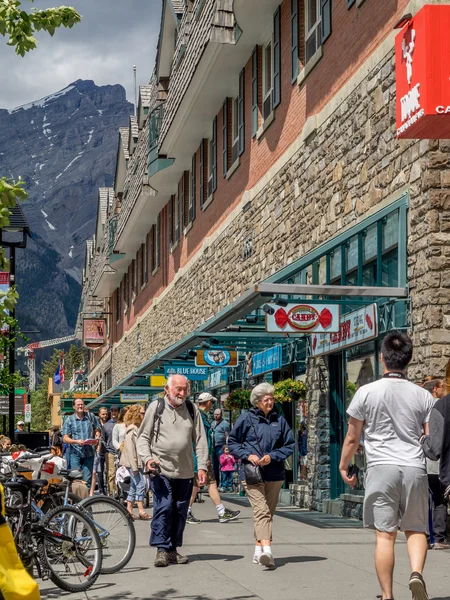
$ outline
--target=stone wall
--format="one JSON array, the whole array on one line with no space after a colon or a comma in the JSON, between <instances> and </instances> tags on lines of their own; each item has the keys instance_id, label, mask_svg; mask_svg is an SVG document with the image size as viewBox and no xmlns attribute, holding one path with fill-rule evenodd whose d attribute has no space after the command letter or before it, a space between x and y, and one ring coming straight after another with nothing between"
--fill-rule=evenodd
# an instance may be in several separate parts
<instances>
[{"instance_id":1,"label":"stone wall","mask_svg":"<svg viewBox=\"0 0 450 600\"><path fill-rule=\"evenodd\" d=\"M429 371L443 372L450 351L446 329L450 320L448 304L450 279L444 272L450 267L450 223L446 210L450 203L448 190L439 186L450 186L450 177L446 169L450 157L448 142L395 140L395 80L393 52L390 52L335 110L328 120L312 132L298 151L276 174L262 191L235 213L225 228L203 246L203 250L186 267L116 346L113 359L113 378L115 384L145 360L191 331L254 283L262 280L396 198L408 190L410 197L408 249L408 274L413 297L414 323L413 337L417 345L412 373L420 377ZM250 257L243 259L242 244L247 237L252 239L253 251Z\"/></svg>"}]
</instances>

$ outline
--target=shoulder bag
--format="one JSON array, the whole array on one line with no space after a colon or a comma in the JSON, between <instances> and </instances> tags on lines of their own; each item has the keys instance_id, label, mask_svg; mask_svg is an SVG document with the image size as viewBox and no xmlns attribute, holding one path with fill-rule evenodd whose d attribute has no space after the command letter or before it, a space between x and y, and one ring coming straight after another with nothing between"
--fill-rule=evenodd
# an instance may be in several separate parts
<instances>
[{"instance_id":1,"label":"shoulder bag","mask_svg":"<svg viewBox=\"0 0 450 600\"><path fill-rule=\"evenodd\" d=\"M249 462L244 464L244 474L247 485L252 485L264 483L264 479L262 471L260 466L254 465ZM258 449L262 457L264 454L261 449L258 439L255 427L251 417L249 415L249 419L255 435L256 442L258 446Z\"/></svg>"}]
</instances>

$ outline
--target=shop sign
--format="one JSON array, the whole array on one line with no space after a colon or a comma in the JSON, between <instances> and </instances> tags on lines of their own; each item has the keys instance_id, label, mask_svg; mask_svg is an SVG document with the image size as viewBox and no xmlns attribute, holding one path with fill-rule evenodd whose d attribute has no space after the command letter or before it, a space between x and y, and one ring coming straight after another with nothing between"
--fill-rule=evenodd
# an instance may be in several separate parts
<instances>
[{"instance_id":1,"label":"shop sign","mask_svg":"<svg viewBox=\"0 0 450 600\"><path fill-rule=\"evenodd\" d=\"M188 380L195 381L204 381L208 379L209 368L205 367L183 366L165 366L164 371L166 379L171 375L181 375L185 376Z\"/></svg>"},{"instance_id":2,"label":"shop sign","mask_svg":"<svg viewBox=\"0 0 450 600\"><path fill-rule=\"evenodd\" d=\"M16 393L15 398L15 414L23 415L25 411L25 407L26 397L24 394L20 394ZM9 396L0 396L0 415L9 415Z\"/></svg>"},{"instance_id":3,"label":"shop sign","mask_svg":"<svg viewBox=\"0 0 450 600\"><path fill-rule=\"evenodd\" d=\"M227 368L223 368L216 371L210 372L208 379L208 387L211 389L222 387L227 385L228 379L228 373Z\"/></svg>"},{"instance_id":4,"label":"shop sign","mask_svg":"<svg viewBox=\"0 0 450 600\"><path fill-rule=\"evenodd\" d=\"M121 399L121 403L129 403L133 404L140 403L144 403L148 402L149 398L148 394L142 394L135 393L137 394L127 393L121 393L120 397Z\"/></svg>"},{"instance_id":5,"label":"shop sign","mask_svg":"<svg viewBox=\"0 0 450 600\"><path fill-rule=\"evenodd\" d=\"M93 347L93 348L102 346L106 340L106 319L84 319L83 324L83 345L87 347Z\"/></svg>"},{"instance_id":6,"label":"shop sign","mask_svg":"<svg viewBox=\"0 0 450 600\"><path fill-rule=\"evenodd\" d=\"M398 138L417 139L450 138L450 37L448 33L450 26L450 5L426 5L402 28L395 41L396 79L396 125Z\"/></svg>"},{"instance_id":7,"label":"shop sign","mask_svg":"<svg viewBox=\"0 0 450 600\"><path fill-rule=\"evenodd\" d=\"M272 333L294 333L301 334L333 332L339 332L339 327L340 309L339 305L309 304L305 303L297 304L292 303L284 307L277 308L275 305L269 305L273 310L273 314L266 313L266 331Z\"/></svg>"},{"instance_id":8,"label":"shop sign","mask_svg":"<svg viewBox=\"0 0 450 600\"><path fill-rule=\"evenodd\" d=\"M214 349L212 350L197 350L195 362L196 366L217 367L236 367L238 364L238 355L237 351L226 350L222 349Z\"/></svg>"},{"instance_id":9,"label":"shop sign","mask_svg":"<svg viewBox=\"0 0 450 600\"><path fill-rule=\"evenodd\" d=\"M280 369L282 365L282 348L279 344L262 352L254 354L252 358L252 376L257 376L261 374L275 370Z\"/></svg>"},{"instance_id":10,"label":"shop sign","mask_svg":"<svg viewBox=\"0 0 450 600\"><path fill-rule=\"evenodd\" d=\"M0 272L0 285L4 285L9 286L9 279L10 275L9 272Z\"/></svg>"},{"instance_id":11,"label":"shop sign","mask_svg":"<svg viewBox=\"0 0 450 600\"><path fill-rule=\"evenodd\" d=\"M378 333L378 324L377 305L373 304L346 314L341 317L340 331L336 333L317 335L312 336L311 341L311 355L315 357L325 354L338 351L367 341L377 337Z\"/></svg>"}]
</instances>

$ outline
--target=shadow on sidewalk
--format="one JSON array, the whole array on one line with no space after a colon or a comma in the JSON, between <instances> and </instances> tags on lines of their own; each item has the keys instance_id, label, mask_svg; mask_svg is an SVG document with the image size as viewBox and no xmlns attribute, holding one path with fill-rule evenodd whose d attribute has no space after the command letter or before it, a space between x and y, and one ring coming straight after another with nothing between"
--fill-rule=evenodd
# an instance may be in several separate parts
<instances>
[{"instance_id":1,"label":"shadow on sidewalk","mask_svg":"<svg viewBox=\"0 0 450 600\"><path fill-rule=\"evenodd\" d=\"M201 594L189 595L172 588L170 589L158 591L149 596L136 596L135 592L122 592L108 596L108 600L212 600L211 597ZM254 595L241 595L237 596L228 596L227 600L258 600L258 597ZM58 596L49 596L48 593L54 590L49 590L47 591L41 592L41 597L53 597L58 598L72 595L69 593L62 592L59 590ZM98 586L94 585L89 591L89 597L97 600L96 592L104 586Z\"/></svg>"},{"instance_id":2,"label":"shadow on sidewalk","mask_svg":"<svg viewBox=\"0 0 450 600\"><path fill-rule=\"evenodd\" d=\"M299 563L312 562L328 560L328 557L316 556L294 556L290 557L284 557L278 558L280 559L275 558L275 562L277 569L291 563ZM440 599L435 599L438 600ZM441 599L444 600L446 599Z\"/></svg>"},{"instance_id":3,"label":"shadow on sidewalk","mask_svg":"<svg viewBox=\"0 0 450 600\"><path fill-rule=\"evenodd\" d=\"M245 557L242 555L235 555L213 554L196 554L189 557L190 562L207 561L214 561L218 560L226 562L230 562L242 559Z\"/></svg>"}]
</instances>

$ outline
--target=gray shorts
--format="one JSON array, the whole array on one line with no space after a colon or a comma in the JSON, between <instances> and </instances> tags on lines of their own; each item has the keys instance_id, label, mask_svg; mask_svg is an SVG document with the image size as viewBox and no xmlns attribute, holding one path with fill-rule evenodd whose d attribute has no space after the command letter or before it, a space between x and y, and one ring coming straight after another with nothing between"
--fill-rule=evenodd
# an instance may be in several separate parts
<instances>
[{"instance_id":1,"label":"gray shorts","mask_svg":"<svg viewBox=\"0 0 450 600\"><path fill-rule=\"evenodd\" d=\"M429 533L428 505L429 494L428 489L428 480L426 470L418 467L410 467L391 465L376 465L368 468L365 477L365 494L363 516L364 526L384 532L393 532L398 530Z\"/></svg>"}]
</instances>

